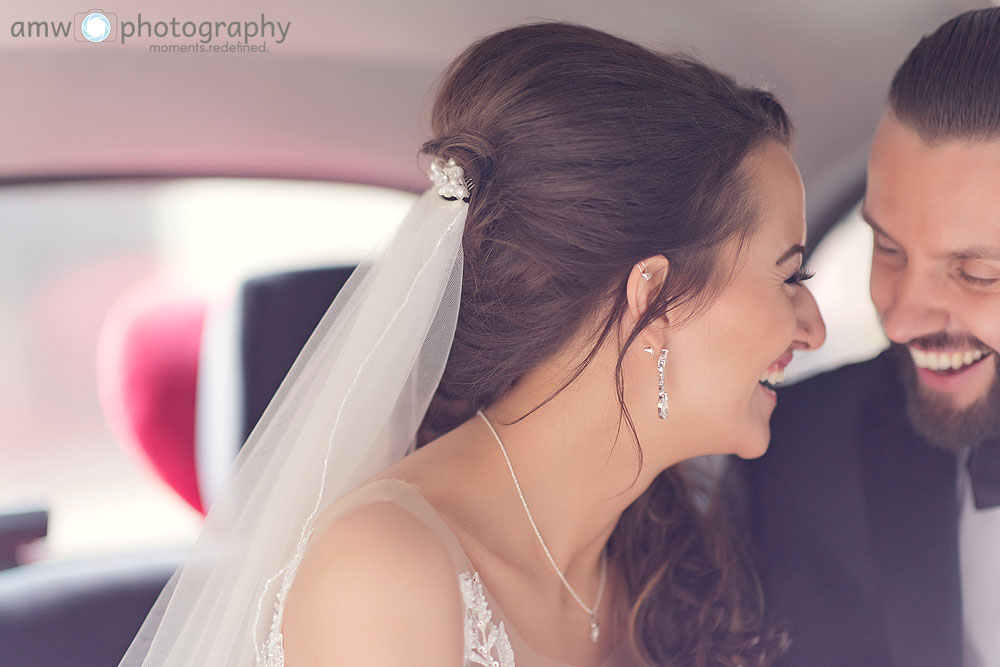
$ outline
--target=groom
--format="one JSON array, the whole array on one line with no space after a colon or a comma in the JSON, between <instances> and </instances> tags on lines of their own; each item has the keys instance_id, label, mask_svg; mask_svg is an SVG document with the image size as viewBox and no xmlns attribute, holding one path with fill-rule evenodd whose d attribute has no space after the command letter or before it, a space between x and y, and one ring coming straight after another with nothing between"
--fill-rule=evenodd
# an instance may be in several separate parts
<instances>
[{"instance_id":1,"label":"groom","mask_svg":"<svg viewBox=\"0 0 1000 667\"><path fill-rule=\"evenodd\" d=\"M862 213L875 234L870 293L892 347L874 360L836 370L782 391L773 420L771 450L759 460L738 465L748 491L747 515L760 565L767 610L787 622L793 644L784 664L805 667L972 667L1000 665L1000 279L1000 7L965 13L946 23L916 46L893 78L887 108L873 141Z\"/></svg>"}]
</instances>

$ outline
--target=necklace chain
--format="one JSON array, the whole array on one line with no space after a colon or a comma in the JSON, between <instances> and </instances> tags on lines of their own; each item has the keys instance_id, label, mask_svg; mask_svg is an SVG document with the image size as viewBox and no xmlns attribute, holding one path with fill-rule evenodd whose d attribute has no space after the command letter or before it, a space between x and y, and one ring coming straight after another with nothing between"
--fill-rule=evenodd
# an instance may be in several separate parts
<instances>
[{"instance_id":1,"label":"necklace chain","mask_svg":"<svg viewBox=\"0 0 1000 667\"><path fill-rule=\"evenodd\" d=\"M588 607L572 587L559 567L543 539L531 513L522 491L511 461L506 449L496 430L481 409L476 412L485 422L496 440L506 461L509 470L522 505L536 537L546 556L564 586L576 602L590 617L591 633L592 642L597 642L599 635L599 626L596 617L604 592L607 575L607 555L606 550L602 551L600 580L596 598L593 607Z\"/></svg>"}]
</instances>

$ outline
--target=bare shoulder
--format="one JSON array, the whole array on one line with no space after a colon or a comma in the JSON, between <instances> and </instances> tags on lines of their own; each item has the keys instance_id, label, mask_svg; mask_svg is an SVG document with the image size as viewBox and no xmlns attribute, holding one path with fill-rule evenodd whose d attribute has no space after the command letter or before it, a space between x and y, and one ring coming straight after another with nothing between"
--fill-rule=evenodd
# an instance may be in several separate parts
<instances>
[{"instance_id":1,"label":"bare shoulder","mask_svg":"<svg viewBox=\"0 0 1000 667\"><path fill-rule=\"evenodd\" d=\"M370 665L461 665L462 659L464 613L456 574L445 546L425 524L404 509L386 501L358 507L321 528L311 540L287 598L283 626L287 667L335 664Z\"/></svg>"}]
</instances>

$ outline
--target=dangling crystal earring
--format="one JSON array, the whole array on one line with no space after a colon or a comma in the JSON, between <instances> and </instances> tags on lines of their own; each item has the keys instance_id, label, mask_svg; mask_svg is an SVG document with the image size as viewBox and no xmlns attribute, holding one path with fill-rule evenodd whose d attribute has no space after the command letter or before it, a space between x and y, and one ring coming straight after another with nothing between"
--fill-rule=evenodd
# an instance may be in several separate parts
<instances>
[{"instance_id":1,"label":"dangling crystal earring","mask_svg":"<svg viewBox=\"0 0 1000 667\"><path fill-rule=\"evenodd\" d=\"M668 413L668 398L664 388L664 371L667 359L668 349L661 349L657 364L657 368L659 373L658 386L658 402L657 400L658 415L661 420L667 419Z\"/></svg>"}]
</instances>

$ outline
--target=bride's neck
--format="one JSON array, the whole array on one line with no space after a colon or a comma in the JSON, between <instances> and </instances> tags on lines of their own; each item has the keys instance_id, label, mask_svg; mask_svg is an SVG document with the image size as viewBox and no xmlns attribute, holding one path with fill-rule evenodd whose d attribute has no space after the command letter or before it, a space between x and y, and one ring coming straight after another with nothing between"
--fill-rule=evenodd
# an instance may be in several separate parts
<instances>
[{"instance_id":1,"label":"bride's neck","mask_svg":"<svg viewBox=\"0 0 1000 667\"><path fill-rule=\"evenodd\" d=\"M511 423L543 402L559 385L562 370L542 367L522 378L510 392L484 410L506 449L530 512L555 561L569 578L574 568L586 573L596 568L602 551L622 512L647 488L657 473L675 461L665 460L663 452L650 452L650 443L645 443L642 470L636 440L622 417L613 382L607 382L600 368L591 369L595 379L591 380L587 369L574 383L519 422ZM465 425L466 436L487 444L477 452L482 461L479 469L507 513L524 514L505 459L487 425L477 416ZM537 540L528 523L515 517L511 525L524 535L517 542L526 545ZM525 549L527 563L538 562L536 549ZM637 430L647 421L635 418ZM541 569L551 567L545 561Z\"/></svg>"}]
</instances>

